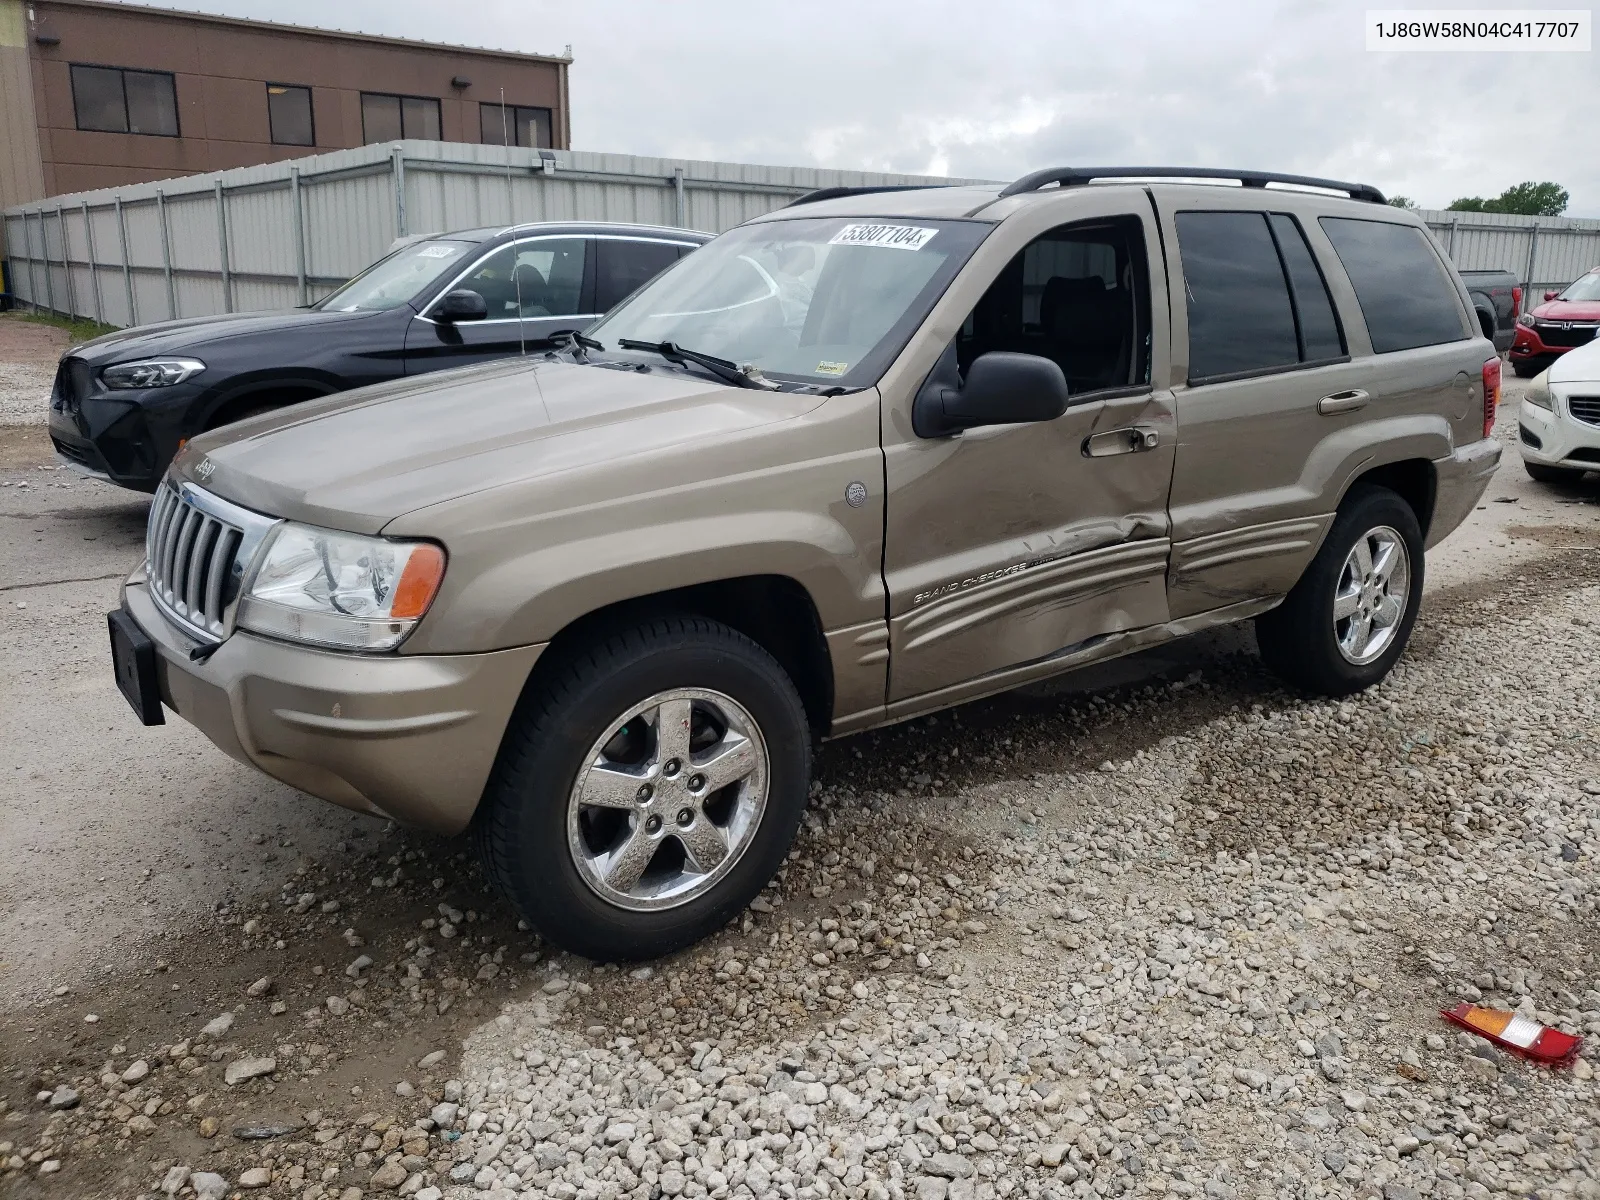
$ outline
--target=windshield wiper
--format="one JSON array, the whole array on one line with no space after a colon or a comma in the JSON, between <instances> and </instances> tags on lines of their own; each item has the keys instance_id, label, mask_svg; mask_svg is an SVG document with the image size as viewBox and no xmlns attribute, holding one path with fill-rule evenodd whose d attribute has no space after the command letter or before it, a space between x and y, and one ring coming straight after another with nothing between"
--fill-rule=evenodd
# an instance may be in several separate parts
<instances>
[{"instance_id":1,"label":"windshield wiper","mask_svg":"<svg viewBox=\"0 0 1600 1200\"><path fill-rule=\"evenodd\" d=\"M768 379L752 364L738 365L731 361L680 347L671 341L651 342L632 339L620 339L617 344L620 348L653 352L678 366L688 362L695 363L731 385L762 390L778 390L780 385Z\"/></svg>"},{"instance_id":2,"label":"windshield wiper","mask_svg":"<svg viewBox=\"0 0 1600 1200\"><path fill-rule=\"evenodd\" d=\"M587 362L587 350L605 350L603 343L591 338L576 330L566 329L556 331L549 335L550 340L559 344L559 348L568 351L573 354L575 361Z\"/></svg>"}]
</instances>

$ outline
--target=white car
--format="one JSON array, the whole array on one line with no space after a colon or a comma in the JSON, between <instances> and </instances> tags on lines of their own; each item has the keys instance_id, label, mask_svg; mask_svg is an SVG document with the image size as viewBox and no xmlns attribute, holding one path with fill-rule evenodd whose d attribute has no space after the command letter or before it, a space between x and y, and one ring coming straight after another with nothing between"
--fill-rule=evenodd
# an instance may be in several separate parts
<instances>
[{"instance_id":1,"label":"white car","mask_svg":"<svg viewBox=\"0 0 1600 1200\"><path fill-rule=\"evenodd\" d=\"M1600 471L1600 339L1568 352L1527 383L1520 414L1519 447L1527 472L1533 479L1545 482L1575 482L1587 471Z\"/></svg>"}]
</instances>

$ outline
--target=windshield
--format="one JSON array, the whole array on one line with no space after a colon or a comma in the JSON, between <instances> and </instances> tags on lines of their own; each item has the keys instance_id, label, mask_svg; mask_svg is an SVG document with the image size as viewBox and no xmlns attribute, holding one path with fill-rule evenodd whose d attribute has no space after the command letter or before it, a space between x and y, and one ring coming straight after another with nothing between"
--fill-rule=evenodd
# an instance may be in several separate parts
<instances>
[{"instance_id":1,"label":"windshield","mask_svg":"<svg viewBox=\"0 0 1600 1200\"><path fill-rule=\"evenodd\" d=\"M436 239L409 244L383 258L314 306L319 310L344 312L389 310L404 304L449 269L457 268L476 243Z\"/></svg>"},{"instance_id":2,"label":"windshield","mask_svg":"<svg viewBox=\"0 0 1600 1200\"><path fill-rule=\"evenodd\" d=\"M674 343L686 349L757 367L765 376L793 382L863 387L874 383L991 227L988 223L920 219L804 218L761 222L733 229L700 249L630 298L587 332L611 349L622 339Z\"/></svg>"},{"instance_id":3,"label":"windshield","mask_svg":"<svg viewBox=\"0 0 1600 1200\"><path fill-rule=\"evenodd\" d=\"M1568 286L1558 298L1563 301L1600 301L1600 273L1592 272L1581 277Z\"/></svg>"}]
</instances>

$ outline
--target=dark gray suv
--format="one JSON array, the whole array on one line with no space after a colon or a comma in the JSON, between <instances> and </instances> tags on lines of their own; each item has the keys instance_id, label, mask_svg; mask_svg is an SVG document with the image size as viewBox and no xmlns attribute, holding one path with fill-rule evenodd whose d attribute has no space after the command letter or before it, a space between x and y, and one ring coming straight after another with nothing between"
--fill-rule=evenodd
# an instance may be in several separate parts
<instances>
[{"instance_id":1,"label":"dark gray suv","mask_svg":"<svg viewBox=\"0 0 1600 1200\"><path fill-rule=\"evenodd\" d=\"M550 223L461 231L411 240L392 251L330 296L306 308L191 318L125 330L76 347L61 359L50 401L50 431L56 451L67 464L130 488L153 492L182 440L243 418L350 388L549 348L553 334L584 328L646 282L709 239L709 235L681 229L593 222Z\"/></svg>"}]
</instances>

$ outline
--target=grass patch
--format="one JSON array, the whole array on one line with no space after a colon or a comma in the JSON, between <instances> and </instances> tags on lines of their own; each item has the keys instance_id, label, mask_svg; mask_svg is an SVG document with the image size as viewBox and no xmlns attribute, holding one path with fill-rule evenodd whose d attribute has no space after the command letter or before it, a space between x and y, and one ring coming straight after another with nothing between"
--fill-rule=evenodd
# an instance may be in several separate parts
<instances>
[{"instance_id":1,"label":"grass patch","mask_svg":"<svg viewBox=\"0 0 1600 1200\"><path fill-rule=\"evenodd\" d=\"M118 327L83 318L69 318L51 313L16 310L6 315L11 318L33 323L46 325L61 329L68 333L72 343L76 344L118 331Z\"/></svg>"}]
</instances>

